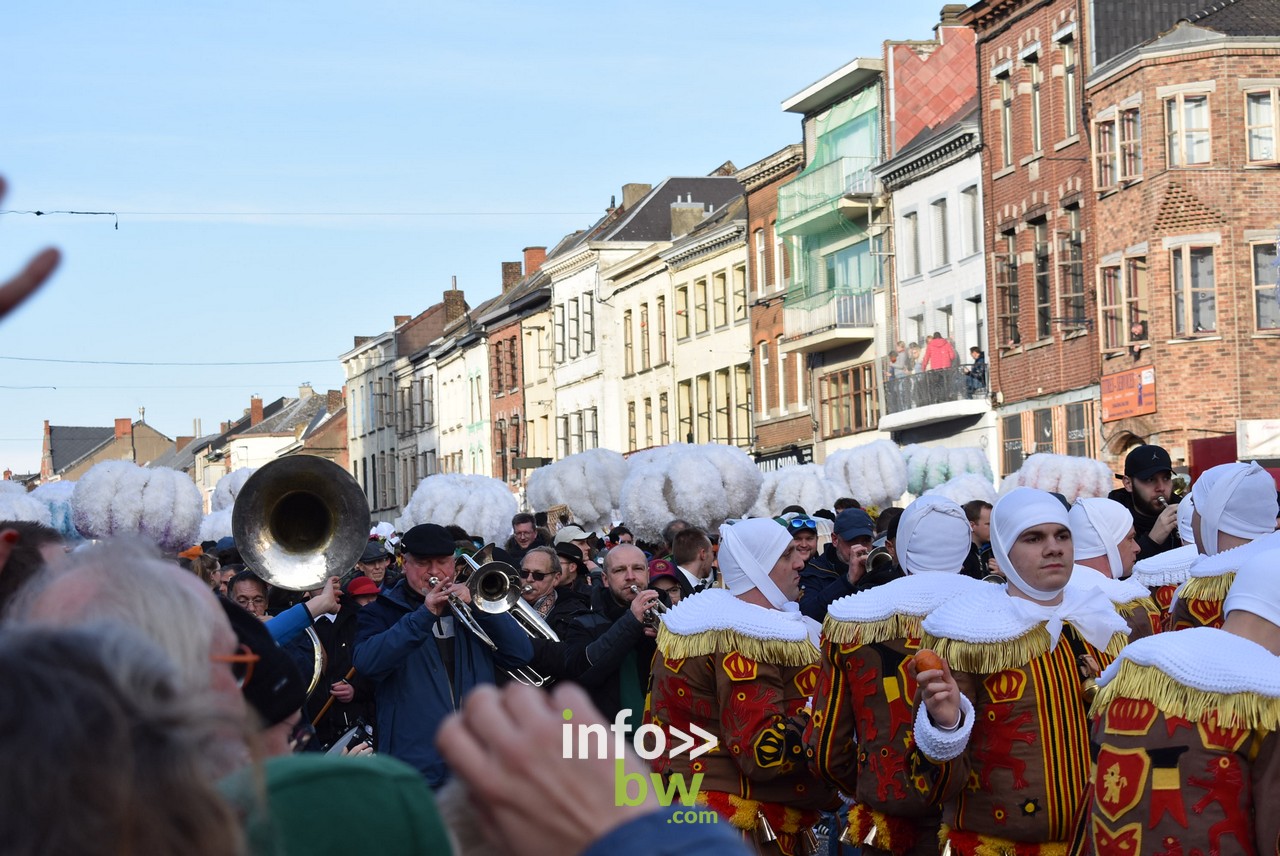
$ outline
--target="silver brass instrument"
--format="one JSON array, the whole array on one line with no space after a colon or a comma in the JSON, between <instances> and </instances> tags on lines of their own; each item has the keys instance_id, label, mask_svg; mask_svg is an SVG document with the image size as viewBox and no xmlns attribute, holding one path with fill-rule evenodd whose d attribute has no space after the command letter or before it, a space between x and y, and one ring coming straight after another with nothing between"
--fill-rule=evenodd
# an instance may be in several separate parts
<instances>
[{"instance_id":1,"label":"silver brass instrument","mask_svg":"<svg viewBox=\"0 0 1280 856\"><path fill-rule=\"evenodd\" d=\"M645 610L644 615L644 623L656 629L661 622L663 616L669 611L669 607L660 600L656 600L654 604ZM637 595L641 592L640 586L632 585L629 587L632 592Z\"/></svg>"},{"instance_id":2,"label":"silver brass instrument","mask_svg":"<svg viewBox=\"0 0 1280 856\"><path fill-rule=\"evenodd\" d=\"M322 586L330 576L339 576L352 568L366 546L370 525L370 514L363 489L347 471L329 460L311 455L293 455L270 462L253 473L238 492L232 514L232 530L235 543L246 565L271 586L301 592ZM314 666L307 694L313 692L325 675L325 653L313 628L305 628L314 648Z\"/></svg>"},{"instance_id":3,"label":"silver brass instrument","mask_svg":"<svg viewBox=\"0 0 1280 856\"><path fill-rule=\"evenodd\" d=\"M872 550L867 554L866 561L866 569L868 573L875 572L893 565L894 559L893 554L886 548L882 546Z\"/></svg>"},{"instance_id":4,"label":"silver brass instrument","mask_svg":"<svg viewBox=\"0 0 1280 856\"><path fill-rule=\"evenodd\" d=\"M522 598L525 590L517 581L516 570L512 565L491 559L496 546L490 543L472 556L463 555L456 558L456 582L466 585L471 595L470 605L454 594L449 594L449 603L454 616L485 644L496 651L497 646L475 618L472 609L491 615L509 613L519 626L532 638L540 638L555 642L559 641L558 636L542 616ZM529 686L541 687L551 679L529 666L508 670L512 678ZM439 578L432 577L429 581L433 586L439 584Z\"/></svg>"}]
</instances>

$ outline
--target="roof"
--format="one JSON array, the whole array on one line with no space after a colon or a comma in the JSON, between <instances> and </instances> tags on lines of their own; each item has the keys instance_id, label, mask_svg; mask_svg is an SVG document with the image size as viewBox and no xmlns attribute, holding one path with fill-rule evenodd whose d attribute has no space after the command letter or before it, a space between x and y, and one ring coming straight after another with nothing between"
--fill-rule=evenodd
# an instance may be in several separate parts
<instances>
[{"instance_id":1,"label":"roof","mask_svg":"<svg viewBox=\"0 0 1280 856\"><path fill-rule=\"evenodd\" d=\"M258 424L240 432L240 436L283 434L294 434L298 425L309 425L319 412L327 410L327 396L314 393L305 398L290 399L273 415L265 418Z\"/></svg>"},{"instance_id":2,"label":"roof","mask_svg":"<svg viewBox=\"0 0 1280 856\"><path fill-rule=\"evenodd\" d=\"M782 111L807 115L822 109L863 88L876 80L885 71L882 59L865 57L856 59L783 101Z\"/></svg>"},{"instance_id":3,"label":"roof","mask_svg":"<svg viewBox=\"0 0 1280 856\"><path fill-rule=\"evenodd\" d=\"M702 204L705 209L717 209L744 192L737 179L729 176L709 176L705 177L669 177L648 193L615 225L593 240L650 242L672 240L671 207L673 203Z\"/></svg>"},{"instance_id":4,"label":"roof","mask_svg":"<svg viewBox=\"0 0 1280 856\"><path fill-rule=\"evenodd\" d=\"M1210 29L1228 36L1280 36L1280 4L1273 0L1219 0L1187 19L1194 25Z\"/></svg>"},{"instance_id":5,"label":"roof","mask_svg":"<svg viewBox=\"0 0 1280 856\"><path fill-rule=\"evenodd\" d=\"M115 427L75 427L50 425L49 430L49 442L53 469L55 473L63 471L115 438Z\"/></svg>"},{"instance_id":6,"label":"roof","mask_svg":"<svg viewBox=\"0 0 1280 856\"><path fill-rule=\"evenodd\" d=\"M197 453L218 436L218 434L208 434L201 437L195 438L189 442L180 450L172 449L148 463L147 467L165 467L185 472L190 470L194 465Z\"/></svg>"}]
</instances>

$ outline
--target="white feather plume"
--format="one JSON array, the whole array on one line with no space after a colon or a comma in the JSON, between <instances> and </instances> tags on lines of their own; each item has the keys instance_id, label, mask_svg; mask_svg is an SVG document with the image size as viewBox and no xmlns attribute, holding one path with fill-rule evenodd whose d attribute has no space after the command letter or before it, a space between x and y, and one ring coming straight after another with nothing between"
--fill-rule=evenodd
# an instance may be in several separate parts
<instances>
[{"instance_id":1,"label":"white feather plume","mask_svg":"<svg viewBox=\"0 0 1280 856\"><path fill-rule=\"evenodd\" d=\"M952 478L942 484L927 490L925 495L940 495L961 505L973 500L982 500L994 505L997 498L996 491L991 480L985 476L972 472L966 472Z\"/></svg>"},{"instance_id":2,"label":"white feather plume","mask_svg":"<svg viewBox=\"0 0 1280 856\"><path fill-rule=\"evenodd\" d=\"M519 511L515 497L502 481L486 476L459 474L439 474L426 477L417 486L403 514L396 522L395 528L402 532L418 524L458 525L470 534L501 545L511 533L511 518Z\"/></svg>"},{"instance_id":3,"label":"white feather plume","mask_svg":"<svg viewBox=\"0 0 1280 856\"><path fill-rule=\"evenodd\" d=\"M828 479L822 466L815 464L804 464L785 467L765 474L757 501L750 512L752 516L773 516L789 505L798 505L811 513L819 509L830 509L841 495L841 488Z\"/></svg>"},{"instance_id":4,"label":"white feather plume","mask_svg":"<svg viewBox=\"0 0 1280 856\"><path fill-rule=\"evenodd\" d=\"M827 478L843 488L842 492L866 505L886 506L897 501L907 489L907 468L905 459L896 444L888 440L880 440L850 449L837 451L828 457L824 466Z\"/></svg>"},{"instance_id":5,"label":"white feather plume","mask_svg":"<svg viewBox=\"0 0 1280 856\"><path fill-rule=\"evenodd\" d=\"M32 497L21 485L17 491L7 490L0 492L0 521L19 521L36 523L46 526L50 526L52 521L49 507L38 499Z\"/></svg>"},{"instance_id":6,"label":"white feather plume","mask_svg":"<svg viewBox=\"0 0 1280 856\"><path fill-rule=\"evenodd\" d=\"M1071 504L1079 497L1105 497L1114 485L1114 476L1103 462L1088 458L1047 453L1037 453L1026 459L1019 470L1006 478L1001 486L1001 494L1016 486L1031 487L1062 494Z\"/></svg>"},{"instance_id":7,"label":"white feather plume","mask_svg":"<svg viewBox=\"0 0 1280 856\"><path fill-rule=\"evenodd\" d=\"M619 508L621 488L629 470L628 460L615 451L599 448L575 454L534 471L528 482L527 493L530 506L537 510L545 510L555 505L562 504L568 507L574 519L582 522L590 529L606 529L611 525L614 510Z\"/></svg>"},{"instance_id":8,"label":"white feather plume","mask_svg":"<svg viewBox=\"0 0 1280 856\"><path fill-rule=\"evenodd\" d=\"M205 516L200 526L197 540L201 542L208 541L217 541L227 537L232 537L232 517L233 509L229 507L211 513Z\"/></svg>"},{"instance_id":9,"label":"white feather plume","mask_svg":"<svg viewBox=\"0 0 1280 856\"><path fill-rule=\"evenodd\" d=\"M94 465L77 482L72 495L73 517L77 529L85 538L103 538L123 534L137 535L153 542L164 550L177 551L195 542L202 518L202 500L199 490L187 475L168 468L144 468L125 461L109 461Z\"/></svg>"},{"instance_id":10,"label":"white feather plume","mask_svg":"<svg viewBox=\"0 0 1280 856\"><path fill-rule=\"evenodd\" d=\"M233 508L236 496L250 476L257 471L257 467L241 467L220 478L216 484L210 503L211 511L217 511Z\"/></svg>"},{"instance_id":11,"label":"white feather plume","mask_svg":"<svg viewBox=\"0 0 1280 856\"><path fill-rule=\"evenodd\" d=\"M631 457L629 472L621 488L620 509L623 522L641 539L654 540L671 519L683 518L695 526L710 530L720 525L725 519L744 516L757 500L764 475L748 455L737 447L719 444L682 445L676 444L652 450Z\"/></svg>"},{"instance_id":12,"label":"white feather plume","mask_svg":"<svg viewBox=\"0 0 1280 856\"><path fill-rule=\"evenodd\" d=\"M50 526L60 532L64 538L70 541L79 541L81 537L75 528L73 520L72 499L76 481L56 481L40 485L31 493L31 497L40 501L48 507L50 514Z\"/></svg>"}]
</instances>

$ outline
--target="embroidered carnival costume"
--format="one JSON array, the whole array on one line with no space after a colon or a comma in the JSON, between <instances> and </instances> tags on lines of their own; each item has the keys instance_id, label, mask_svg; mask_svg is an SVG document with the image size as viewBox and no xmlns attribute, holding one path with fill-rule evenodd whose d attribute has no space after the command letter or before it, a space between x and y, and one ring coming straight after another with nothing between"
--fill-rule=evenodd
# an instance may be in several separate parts
<instances>
[{"instance_id":1,"label":"embroidered carnival costume","mask_svg":"<svg viewBox=\"0 0 1280 856\"><path fill-rule=\"evenodd\" d=\"M1192 565L1188 580L1177 590L1170 612L1170 629L1178 630L1194 627L1221 627L1223 619L1223 603L1238 568L1258 551L1273 545L1277 510L1276 486L1270 474L1256 462L1223 464L1205 471L1193 485L1192 494L1196 513L1199 518L1198 545L1204 555ZM1222 550L1222 534L1246 543Z\"/></svg>"},{"instance_id":2,"label":"embroidered carnival costume","mask_svg":"<svg viewBox=\"0 0 1280 856\"><path fill-rule=\"evenodd\" d=\"M1078 498L1068 513L1074 548L1075 564L1068 586L1095 588L1108 598L1130 627L1130 640L1144 638L1160 631L1162 627L1160 612L1146 587L1129 577L1139 546L1130 536L1135 532L1131 514L1123 505L1109 498Z\"/></svg>"},{"instance_id":3,"label":"embroidered carnival costume","mask_svg":"<svg viewBox=\"0 0 1280 856\"><path fill-rule=\"evenodd\" d=\"M1191 567L1199 556L1192 524L1194 505L1192 497L1187 494L1178 505L1177 525L1182 546L1137 561L1134 566L1132 578L1146 587L1160 612L1160 625L1162 629L1171 629L1170 611L1175 591L1190 578Z\"/></svg>"},{"instance_id":4,"label":"embroidered carnival costume","mask_svg":"<svg viewBox=\"0 0 1280 856\"><path fill-rule=\"evenodd\" d=\"M1066 586L1072 560L1066 508L1047 492L1019 487L998 500L992 514L992 551L1013 593L989 585L939 607L923 622L923 645L934 649L948 664L960 692L960 720L952 727L933 721L923 700L916 708L915 735L922 772L943 803L942 839L957 856L1065 855L1083 817L1090 766L1086 693L1095 665L1105 665L1126 641L1128 627L1109 601L1095 589ZM1012 548L1026 551L1022 539L1048 557L1019 571L1009 556Z\"/></svg>"},{"instance_id":5,"label":"embroidered carnival costume","mask_svg":"<svg viewBox=\"0 0 1280 856\"><path fill-rule=\"evenodd\" d=\"M1280 843L1280 692L1280 590L1274 582L1280 552L1269 551L1242 565L1225 601L1225 628L1194 628L1141 640L1128 646L1101 677L1092 730L1096 756L1088 843L1099 856L1180 856L1193 853L1252 854L1277 853Z\"/></svg>"},{"instance_id":6,"label":"embroidered carnival costume","mask_svg":"<svg viewBox=\"0 0 1280 856\"><path fill-rule=\"evenodd\" d=\"M813 751L813 770L852 799L844 842L862 846L862 853L937 854L941 812L927 781L911 763L914 748L912 706L916 685L906 666L920 646L921 621L939 605L970 590L990 586L959 573L970 548L970 525L961 507L949 499L931 495L915 500L901 516L896 544L901 563L908 575L867 591L843 597L831 604L823 631L822 669L806 739Z\"/></svg>"},{"instance_id":7,"label":"embroidered carnival costume","mask_svg":"<svg viewBox=\"0 0 1280 856\"><path fill-rule=\"evenodd\" d=\"M807 856L809 833L822 811L839 805L834 790L810 774L803 732L818 675L818 624L802 615L770 577L770 570L792 549L789 531L769 519L753 519L721 527L719 562L726 589L711 589L681 602L666 614L658 633L647 721L667 731L669 746L678 742L671 729L689 733L693 724L718 736L718 746L692 761L688 752L654 759L654 769L666 776L702 777L697 798L745 833L744 840L754 843L757 852ZM757 589L773 608L757 605L739 597ZM798 587L800 561L792 574Z\"/></svg>"}]
</instances>

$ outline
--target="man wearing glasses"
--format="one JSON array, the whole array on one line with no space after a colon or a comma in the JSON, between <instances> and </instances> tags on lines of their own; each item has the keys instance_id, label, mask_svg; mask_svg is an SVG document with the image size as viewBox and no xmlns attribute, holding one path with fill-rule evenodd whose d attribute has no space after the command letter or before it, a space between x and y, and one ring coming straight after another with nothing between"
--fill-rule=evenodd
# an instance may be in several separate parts
<instances>
[{"instance_id":1,"label":"man wearing glasses","mask_svg":"<svg viewBox=\"0 0 1280 856\"><path fill-rule=\"evenodd\" d=\"M565 544L555 550L545 546L532 547L520 562L519 577L524 599L545 619L559 639L564 639L570 625L576 617L591 611L589 598L568 586L560 584L564 578L562 559L556 550L573 546ZM565 643L534 637L531 641L534 653L530 666L541 674L558 677L563 673ZM549 689L552 684L548 682L542 689Z\"/></svg>"}]
</instances>

